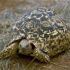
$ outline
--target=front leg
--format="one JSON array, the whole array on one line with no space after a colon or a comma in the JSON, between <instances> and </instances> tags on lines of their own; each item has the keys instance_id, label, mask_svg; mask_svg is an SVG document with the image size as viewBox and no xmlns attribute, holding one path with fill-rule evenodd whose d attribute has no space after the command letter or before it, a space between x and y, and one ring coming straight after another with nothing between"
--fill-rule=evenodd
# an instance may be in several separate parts
<instances>
[{"instance_id":1,"label":"front leg","mask_svg":"<svg viewBox=\"0 0 70 70\"><path fill-rule=\"evenodd\" d=\"M16 42L15 44L15 42L11 44L7 47L3 49L0 53L0 59L6 58L12 56L16 54L18 49L19 44Z\"/></svg>"},{"instance_id":2,"label":"front leg","mask_svg":"<svg viewBox=\"0 0 70 70\"><path fill-rule=\"evenodd\" d=\"M48 55L40 50L39 48L35 48L32 54L30 55L32 56L39 60L39 61L44 62L50 62L50 59L49 55Z\"/></svg>"},{"instance_id":3,"label":"front leg","mask_svg":"<svg viewBox=\"0 0 70 70\"><path fill-rule=\"evenodd\" d=\"M13 40L8 44L6 48L3 49L0 53L0 59L6 58L12 56L16 54L19 48L19 44L22 40L27 39L23 36L17 36L15 40Z\"/></svg>"}]
</instances>

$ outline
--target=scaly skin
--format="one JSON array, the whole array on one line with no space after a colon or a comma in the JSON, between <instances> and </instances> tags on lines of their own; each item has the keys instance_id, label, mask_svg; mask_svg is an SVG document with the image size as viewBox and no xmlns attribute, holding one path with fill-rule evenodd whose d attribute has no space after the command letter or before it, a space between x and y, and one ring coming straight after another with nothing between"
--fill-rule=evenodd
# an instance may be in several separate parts
<instances>
[{"instance_id":1,"label":"scaly skin","mask_svg":"<svg viewBox=\"0 0 70 70\"><path fill-rule=\"evenodd\" d=\"M12 56L16 54L18 49L19 43L17 42L15 43L14 43L10 45L6 48L3 49L0 53L0 59L6 58Z\"/></svg>"},{"instance_id":2,"label":"scaly skin","mask_svg":"<svg viewBox=\"0 0 70 70\"><path fill-rule=\"evenodd\" d=\"M37 59L42 62L50 62L50 57L39 49L40 48L35 48L32 54L29 55L32 56L36 59Z\"/></svg>"},{"instance_id":3,"label":"scaly skin","mask_svg":"<svg viewBox=\"0 0 70 70\"><path fill-rule=\"evenodd\" d=\"M6 48L3 49L0 53L0 59L6 58L12 56L16 54L19 46L20 41L24 39L25 39L25 38L21 36L22 37L19 37L9 43Z\"/></svg>"}]
</instances>

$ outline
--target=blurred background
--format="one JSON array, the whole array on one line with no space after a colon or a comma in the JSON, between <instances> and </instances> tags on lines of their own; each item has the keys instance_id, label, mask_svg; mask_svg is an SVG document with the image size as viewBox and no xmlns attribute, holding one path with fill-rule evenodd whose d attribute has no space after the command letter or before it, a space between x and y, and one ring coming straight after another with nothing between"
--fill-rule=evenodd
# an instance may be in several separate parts
<instances>
[{"instance_id":1,"label":"blurred background","mask_svg":"<svg viewBox=\"0 0 70 70\"><path fill-rule=\"evenodd\" d=\"M59 17L63 18L64 21L65 19L66 24L70 26L70 0L0 0L0 52L4 47L10 40L11 39L16 35L13 33L12 27L19 18L28 11L32 9L38 8L40 7L44 7L53 9L57 15ZM51 61L56 64L48 63L49 64L44 63L41 63L35 60L30 66L28 69L27 66L33 58L29 57L22 56L18 57L19 56L14 56L4 60L0 60L0 70L26 70L27 67L27 70L70 70L70 51L68 51L64 54L60 55L60 57L56 58L53 60Z\"/></svg>"}]
</instances>

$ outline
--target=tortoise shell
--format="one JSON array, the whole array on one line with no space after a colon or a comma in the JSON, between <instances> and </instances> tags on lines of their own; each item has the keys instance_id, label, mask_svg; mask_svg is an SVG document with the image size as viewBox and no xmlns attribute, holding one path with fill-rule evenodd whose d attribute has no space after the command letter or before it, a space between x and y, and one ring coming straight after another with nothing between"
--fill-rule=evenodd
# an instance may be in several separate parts
<instances>
[{"instance_id":1,"label":"tortoise shell","mask_svg":"<svg viewBox=\"0 0 70 70\"><path fill-rule=\"evenodd\" d=\"M62 18L57 18L55 14L54 16L54 12L51 10L40 8L38 9L36 9L29 12L22 17L21 20L17 21L15 27L15 28L17 31L18 32L22 35L23 34L24 34L27 40L35 45L36 48L38 48L43 52L49 55L49 56L53 56L63 51L69 47L70 40L69 37L69 29L67 25L68 24L64 24L66 23L60 19ZM35 55L34 53L33 56Z\"/></svg>"}]
</instances>

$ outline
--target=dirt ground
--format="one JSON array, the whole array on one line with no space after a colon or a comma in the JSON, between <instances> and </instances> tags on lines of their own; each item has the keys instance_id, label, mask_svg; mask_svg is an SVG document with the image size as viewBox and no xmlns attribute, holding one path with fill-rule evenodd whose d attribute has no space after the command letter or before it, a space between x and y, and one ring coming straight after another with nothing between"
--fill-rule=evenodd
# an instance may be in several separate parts
<instances>
[{"instance_id":1,"label":"dirt ground","mask_svg":"<svg viewBox=\"0 0 70 70\"><path fill-rule=\"evenodd\" d=\"M66 19L66 20L69 24L69 16L70 18L69 13L68 15L70 9L69 8L68 6L67 8L69 1L70 0L0 0L0 49L1 51L4 47L10 40L10 39L14 38L12 37L16 35L14 34L13 33L12 26L14 25L16 20L23 14L27 11L31 9L40 7L53 8L58 15L59 16L64 17L62 18ZM63 53L59 56L58 56L53 59L52 59L50 63L42 63L37 60L36 60L31 63L31 62L33 59L34 58L20 55L16 55L12 57L4 59L5 60L0 60L0 70L70 70L70 50L67 50L67 51Z\"/></svg>"}]
</instances>

